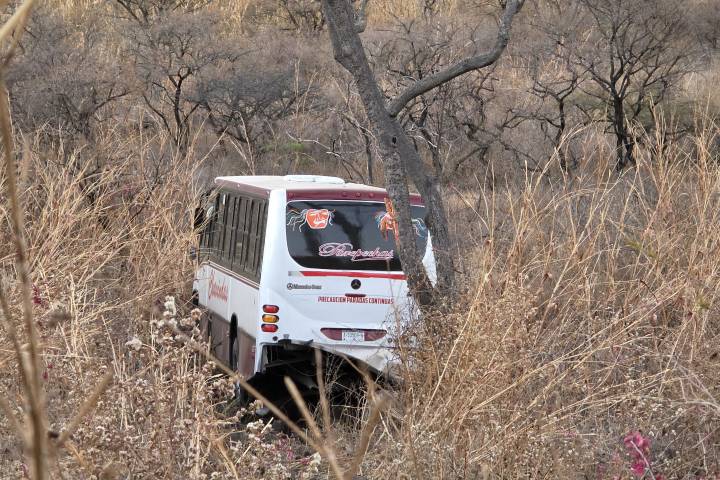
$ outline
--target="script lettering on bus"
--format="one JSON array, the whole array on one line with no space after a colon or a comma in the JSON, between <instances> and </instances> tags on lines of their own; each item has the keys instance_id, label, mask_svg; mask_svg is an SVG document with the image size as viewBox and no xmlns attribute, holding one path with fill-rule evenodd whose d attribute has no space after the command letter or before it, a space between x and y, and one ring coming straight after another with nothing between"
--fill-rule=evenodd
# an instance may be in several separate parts
<instances>
[{"instance_id":1,"label":"script lettering on bus","mask_svg":"<svg viewBox=\"0 0 720 480\"><path fill-rule=\"evenodd\" d=\"M224 302L228 302L228 285L216 282L215 277L215 273L213 270L210 275L209 286L209 300L216 298L221 300Z\"/></svg>"},{"instance_id":2,"label":"script lettering on bus","mask_svg":"<svg viewBox=\"0 0 720 480\"><path fill-rule=\"evenodd\" d=\"M318 254L323 257L349 257L352 262L379 260L391 260L394 256L394 250L380 250L378 247L373 250L367 250L357 249L350 243L345 243L331 242L320 245Z\"/></svg>"}]
</instances>

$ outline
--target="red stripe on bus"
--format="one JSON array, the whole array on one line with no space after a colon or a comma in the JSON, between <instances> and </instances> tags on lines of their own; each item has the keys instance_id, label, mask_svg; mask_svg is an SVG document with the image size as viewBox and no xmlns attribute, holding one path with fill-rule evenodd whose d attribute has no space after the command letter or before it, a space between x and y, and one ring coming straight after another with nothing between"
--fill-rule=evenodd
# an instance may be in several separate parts
<instances>
[{"instance_id":1,"label":"red stripe on bus","mask_svg":"<svg viewBox=\"0 0 720 480\"><path fill-rule=\"evenodd\" d=\"M359 272L323 271L301 271L302 276L309 277L341 277L364 278L378 278L385 279L406 280L406 276L403 274L381 273Z\"/></svg>"},{"instance_id":2,"label":"red stripe on bus","mask_svg":"<svg viewBox=\"0 0 720 480\"><path fill-rule=\"evenodd\" d=\"M383 202L385 198L389 197L386 191L382 189L371 189L373 190L359 189L355 190L348 188L323 188L314 190L310 189L287 189L286 194L288 201L309 200L356 200ZM411 205L416 206L424 206L424 202L422 198L419 194L409 194Z\"/></svg>"}]
</instances>

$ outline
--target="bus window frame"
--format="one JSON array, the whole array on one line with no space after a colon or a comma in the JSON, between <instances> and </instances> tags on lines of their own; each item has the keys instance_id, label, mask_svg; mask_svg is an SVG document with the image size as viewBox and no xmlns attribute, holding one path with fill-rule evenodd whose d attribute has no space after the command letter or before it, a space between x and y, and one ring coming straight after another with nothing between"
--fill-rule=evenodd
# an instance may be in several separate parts
<instances>
[{"instance_id":1,"label":"bus window frame","mask_svg":"<svg viewBox=\"0 0 720 480\"><path fill-rule=\"evenodd\" d=\"M217 193L214 210L206 227L207 235L203 248L207 251L203 259L217 264L232 271L239 276L259 283L261 276L265 237L267 229L269 199L229 189L220 189Z\"/></svg>"}]
</instances>

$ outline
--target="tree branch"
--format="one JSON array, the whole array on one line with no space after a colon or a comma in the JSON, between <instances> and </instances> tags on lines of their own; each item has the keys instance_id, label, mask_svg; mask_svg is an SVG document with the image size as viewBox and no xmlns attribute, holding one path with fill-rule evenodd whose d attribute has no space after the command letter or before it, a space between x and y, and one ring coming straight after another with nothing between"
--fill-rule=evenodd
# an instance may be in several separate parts
<instances>
[{"instance_id":1,"label":"tree branch","mask_svg":"<svg viewBox=\"0 0 720 480\"><path fill-rule=\"evenodd\" d=\"M463 74L492 65L500 56L507 46L510 36L510 30L513 18L521 9L526 0L508 0L500 22L496 42L492 50L476 56L465 59L436 74L430 75L414 83L387 105L389 116L396 117L405 106L413 99Z\"/></svg>"}]
</instances>

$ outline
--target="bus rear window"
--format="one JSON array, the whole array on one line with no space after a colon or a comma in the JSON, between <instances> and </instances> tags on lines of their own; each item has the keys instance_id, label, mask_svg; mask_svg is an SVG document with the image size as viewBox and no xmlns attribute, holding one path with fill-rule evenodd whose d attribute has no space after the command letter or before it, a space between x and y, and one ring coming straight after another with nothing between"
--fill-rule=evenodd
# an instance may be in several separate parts
<instances>
[{"instance_id":1,"label":"bus rear window","mask_svg":"<svg viewBox=\"0 0 720 480\"><path fill-rule=\"evenodd\" d=\"M395 231L393 217L385 203L352 201L295 201L287 204L286 221L287 242L290 255L299 265L308 268L347 270L401 271L395 239ZM428 235L425 220L425 208L420 206L411 206L413 227L419 251L424 252L426 248Z\"/></svg>"}]
</instances>

